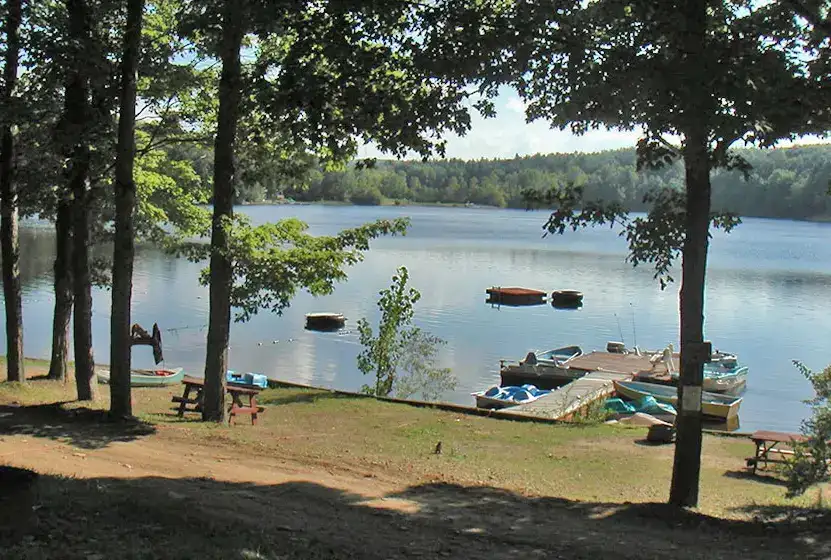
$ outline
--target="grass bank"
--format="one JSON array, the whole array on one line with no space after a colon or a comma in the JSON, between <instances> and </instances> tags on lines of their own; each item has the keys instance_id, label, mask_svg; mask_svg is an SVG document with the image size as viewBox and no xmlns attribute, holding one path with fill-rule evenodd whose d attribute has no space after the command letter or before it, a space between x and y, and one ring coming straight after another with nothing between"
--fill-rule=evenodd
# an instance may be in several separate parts
<instances>
[{"instance_id":1,"label":"grass bank","mask_svg":"<svg viewBox=\"0 0 831 560\"><path fill-rule=\"evenodd\" d=\"M261 456L290 456L298 461L381 473L409 480L495 486L526 495L555 496L571 500L621 503L662 502L666 497L671 473L673 445L652 446L645 442L645 429L602 425L551 425L506 421L340 395L329 392L297 389L268 389L258 399L267 409L258 426L221 427L177 418L172 411L171 396L180 392L179 386L160 389L134 389L134 410L144 422L163 428L164 439L246 449ZM817 493L796 500L786 499L783 485L775 478L749 477L744 470L744 458L753 453L753 444L747 439L707 435L704 440L700 511L720 517L737 518L747 516L749 506L812 506ZM65 401L64 408L77 408L81 404L72 402L75 385L40 380L22 384L0 384L0 403L33 406ZM109 392L101 385L100 399L89 407L106 410ZM33 362L30 371L43 364Z\"/></svg>"},{"instance_id":2,"label":"grass bank","mask_svg":"<svg viewBox=\"0 0 831 560\"><path fill-rule=\"evenodd\" d=\"M809 557L827 550L829 522L824 511L807 509L816 495L790 500L776 477L748 477L742 466L753 445L744 439L705 436L700 511L682 513L663 506L670 478L673 447L646 445L644 429L597 425L550 425L506 421L311 390L286 388L263 391L260 401L267 407L259 425L218 426L175 417L170 399L180 388L134 389L134 408L141 422L125 426L105 423L108 394L103 389L96 403L73 403L74 384L36 380L24 384L0 383L0 462L41 472L31 509L25 500L12 499L0 483L0 505L24 504L10 519L20 532L13 539L0 529L4 558L212 558L223 559L473 557L504 558L664 558L670 549L674 558ZM30 374L45 365L32 361Z\"/></svg>"}]
</instances>

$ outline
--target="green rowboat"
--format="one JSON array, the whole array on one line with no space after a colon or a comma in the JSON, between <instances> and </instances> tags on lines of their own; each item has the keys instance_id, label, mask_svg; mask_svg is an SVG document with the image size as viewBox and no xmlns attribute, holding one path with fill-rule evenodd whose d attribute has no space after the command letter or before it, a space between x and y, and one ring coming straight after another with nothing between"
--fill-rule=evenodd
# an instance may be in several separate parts
<instances>
[{"instance_id":1,"label":"green rowboat","mask_svg":"<svg viewBox=\"0 0 831 560\"><path fill-rule=\"evenodd\" d=\"M180 367L178 368L140 369L135 369L131 370L131 386L136 387L153 387L166 386L180 383L184 376L184 369ZM109 384L110 380L110 372L109 368L103 367L97 367L96 372L99 383L105 384Z\"/></svg>"}]
</instances>

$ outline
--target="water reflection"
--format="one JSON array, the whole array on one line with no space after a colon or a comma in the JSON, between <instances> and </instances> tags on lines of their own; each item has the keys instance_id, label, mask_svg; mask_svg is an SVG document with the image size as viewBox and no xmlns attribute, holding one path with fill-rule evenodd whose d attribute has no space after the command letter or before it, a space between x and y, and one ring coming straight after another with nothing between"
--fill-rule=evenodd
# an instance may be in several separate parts
<instances>
[{"instance_id":1,"label":"water reflection","mask_svg":"<svg viewBox=\"0 0 831 560\"><path fill-rule=\"evenodd\" d=\"M51 285L55 250L55 236L53 231L45 228L22 228L20 232L20 273L22 289L25 295L37 293L42 285Z\"/></svg>"},{"instance_id":2,"label":"water reflection","mask_svg":"<svg viewBox=\"0 0 831 560\"><path fill-rule=\"evenodd\" d=\"M577 344L587 349L604 348L607 340L622 340L627 344L657 349L678 340L677 284L661 292L648 267L633 268L624 261L625 243L606 228L546 239L539 238L543 213L462 209L297 207L245 207L256 223L296 215L309 223L312 233L331 233L378 218L412 215L413 225L409 236L375 241L364 262L349 271L349 281L338 286L334 295L316 298L301 292L281 317L263 312L247 324L233 324L230 356L233 369L265 372L274 377L353 390L368 382L357 369L355 359L360 349L355 324L362 316L378 324L377 296L400 265L409 267L412 285L421 291L415 322L449 342L440 352L441 365L453 368L461 383L448 399L470 405L469 393L498 381L499 359L519 359L530 350ZM789 362L798 358L817 370L831 361L825 350L831 323L822 303L831 301L831 226L749 219L730 236L715 234L708 280L706 336L719 348L736 352L750 368L750 381L741 410L742 428L796 429L807 410L801 401L810 396L810 387ZM133 320L143 324L158 322L163 329L166 360L200 375L203 369L208 303L207 288L198 285L200 266L142 246L137 257L134 280ZM21 237L26 352L34 356L48 356L52 309L51 284L54 237L51 229L23 229ZM547 305L517 308L484 304L485 288L514 285L544 290L578 289L586 295L581 309L563 310ZM94 330L96 359L108 362L109 292L96 289L94 293ZM336 333L320 333L304 330L307 312L339 312L347 316L346 328ZM136 352L133 365L140 367L152 364L150 353Z\"/></svg>"}]
</instances>

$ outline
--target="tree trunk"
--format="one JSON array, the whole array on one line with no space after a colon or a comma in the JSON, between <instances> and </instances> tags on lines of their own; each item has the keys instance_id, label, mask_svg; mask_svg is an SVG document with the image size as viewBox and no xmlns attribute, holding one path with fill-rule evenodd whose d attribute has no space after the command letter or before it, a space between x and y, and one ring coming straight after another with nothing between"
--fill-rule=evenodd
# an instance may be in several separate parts
<instances>
[{"instance_id":1,"label":"tree trunk","mask_svg":"<svg viewBox=\"0 0 831 560\"><path fill-rule=\"evenodd\" d=\"M89 253L89 205L90 201L89 174L91 154L88 142L88 119L92 116L89 104L89 78L87 74L88 54L86 47L82 47L69 74L66 88L64 117L68 126L77 136L71 152L68 175L68 190L72 195L73 257L72 261L74 298L73 333L76 386L79 400L94 400L96 386L93 382L94 366L92 347L92 307ZM86 46L90 43L89 17L85 0L66 0L69 23L70 37L76 45Z\"/></svg>"},{"instance_id":2,"label":"tree trunk","mask_svg":"<svg viewBox=\"0 0 831 560\"><path fill-rule=\"evenodd\" d=\"M73 303L72 260L72 207L70 202L63 200L58 203L55 227L56 233L56 254L54 266L54 286L55 304L54 311L51 358L48 379L61 380L66 379L68 368L67 360L69 343L69 329Z\"/></svg>"},{"instance_id":3,"label":"tree trunk","mask_svg":"<svg viewBox=\"0 0 831 560\"><path fill-rule=\"evenodd\" d=\"M5 308L7 347L7 377L9 381L25 381L23 341L22 298L19 267L18 206L17 188L14 182L15 140L10 116L6 118L0 133L0 203L2 205L2 216L0 220L0 251L2 255L2 273ZM21 20L21 0L9 0L7 4L5 25L6 45L4 76L4 85L1 103L8 111L14 96L14 90L16 85L20 50L19 31Z\"/></svg>"},{"instance_id":4,"label":"tree trunk","mask_svg":"<svg viewBox=\"0 0 831 560\"><path fill-rule=\"evenodd\" d=\"M214 206L212 228L210 270L210 304L205 373L205 383L203 407L203 420L220 422L224 420L225 375L228 368L228 350L230 330L230 295L232 280L232 261L229 252L228 225L233 216L233 205L235 174L234 161L235 140L241 94L241 75L240 53L244 19L243 10L230 0L226 0L224 6L220 57L223 63L219 87L219 103L217 135L215 142L213 201Z\"/></svg>"},{"instance_id":5,"label":"tree trunk","mask_svg":"<svg viewBox=\"0 0 831 560\"><path fill-rule=\"evenodd\" d=\"M705 279L709 238L710 204L710 185L708 152L705 133L694 146L692 138L688 137L685 152L685 175L687 192L685 238L682 256L682 283L680 292L681 340L681 372L679 386L679 408L676 423L677 434L670 499L670 503L683 507L695 507L698 501L702 440L701 392L703 381L703 365L709 358L703 344Z\"/></svg>"},{"instance_id":6,"label":"tree trunk","mask_svg":"<svg viewBox=\"0 0 831 560\"><path fill-rule=\"evenodd\" d=\"M94 363L92 345L92 305L89 254L89 186L88 181L90 154L88 146L78 146L71 166L73 176L70 183L74 198L72 211L73 245L73 259L72 263L73 275L74 308L73 317L73 335L75 366L75 380L79 400L94 400L96 387L93 381L94 371Z\"/></svg>"},{"instance_id":7,"label":"tree trunk","mask_svg":"<svg viewBox=\"0 0 831 560\"><path fill-rule=\"evenodd\" d=\"M680 291L680 313L681 371L678 390L679 402L676 430L677 435L669 503L681 507L695 507L698 502L702 439L701 395L703 380L703 363L709 360L709 353L704 344L704 301L711 199L708 116L713 114L707 87L706 69L701 62L706 46L707 4L705 0L688 0L685 7L685 27L681 32L684 63L681 68L683 93L686 101L684 120L684 156L686 191L686 217L684 245L682 251L682 283Z\"/></svg>"},{"instance_id":8,"label":"tree trunk","mask_svg":"<svg viewBox=\"0 0 831 560\"><path fill-rule=\"evenodd\" d=\"M122 58L119 108L118 139L115 169L115 232L112 277L112 298L110 364L110 390L111 398L110 413L113 418L126 418L132 416L130 375L131 361L131 343L130 336L132 279L135 249L134 244L134 211L136 194L133 176L135 152L135 120L136 86L138 60L141 43L141 31L144 0L127 0L127 17Z\"/></svg>"}]
</instances>

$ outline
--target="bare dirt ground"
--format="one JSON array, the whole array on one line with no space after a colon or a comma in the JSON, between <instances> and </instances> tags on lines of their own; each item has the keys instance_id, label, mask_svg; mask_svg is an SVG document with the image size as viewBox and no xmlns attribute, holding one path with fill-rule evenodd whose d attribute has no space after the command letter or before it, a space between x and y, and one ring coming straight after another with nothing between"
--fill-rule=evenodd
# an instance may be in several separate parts
<instances>
[{"instance_id":1,"label":"bare dirt ground","mask_svg":"<svg viewBox=\"0 0 831 560\"><path fill-rule=\"evenodd\" d=\"M205 438L194 438L175 425L141 424L126 428L102 424L98 412L72 412L53 405L27 406L0 405L0 464L29 468L41 474L34 488L33 513L15 541L0 542L3 558L59 558L93 560L112 558L489 558L500 559L555 558L825 558L831 556L825 515L773 520L780 512L767 510L768 521L722 520L693 513L674 511L661 504L611 504L525 496L487 485L462 485L405 474L356 459L342 463L315 461L288 452L280 456L243 445L231 446ZM0 489L0 508L13 508L13 495Z\"/></svg>"}]
</instances>

